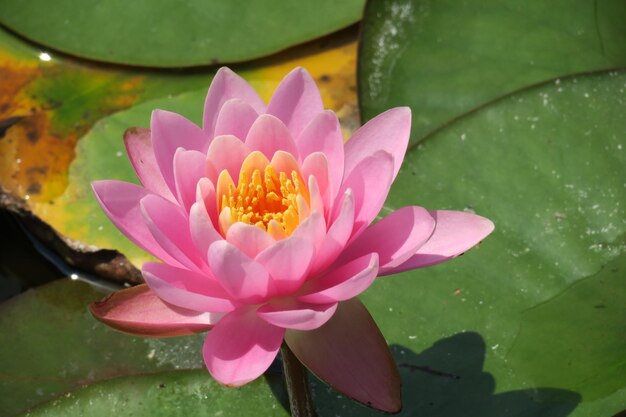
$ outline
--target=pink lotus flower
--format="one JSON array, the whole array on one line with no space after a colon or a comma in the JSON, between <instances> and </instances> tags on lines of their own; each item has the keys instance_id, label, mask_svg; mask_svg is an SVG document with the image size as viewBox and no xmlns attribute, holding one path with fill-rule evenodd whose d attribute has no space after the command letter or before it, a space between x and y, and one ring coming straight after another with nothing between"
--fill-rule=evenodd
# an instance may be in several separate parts
<instances>
[{"instance_id":1,"label":"pink lotus flower","mask_svg":"<svg viewBox=\"0 0 626 417\"><path fill-rule=\"evenodd\" d=\"M147 285L123 290L92 306L93 315L116 329L146 336L172 336L209 330L204 347L204 360L209 371L220 383L239 386L259 377L275 359L283 340L312 372L345 394L387 412L399 410L399 377L384 338L357 297L379 276L437 264L457 256L478 243L494 229L491 220L459 211L429 211L418 206L403 207L372 225L399 170L408 144L412 116L408 108L393 108L367 123L344 145L338 119L332 111L324 110L316 84L304 69L297 68L284 78L267 106L244 80L226 68L221 68L210 86L205 105L202 129L177 114L159 110L152 114L151 129L132 129L124 136L129 157L143 186L117 181L99 181L92 184L97 198L112 222L131 240L163 262L144 263L142 270Z\"/></svg>"}]
</instances>

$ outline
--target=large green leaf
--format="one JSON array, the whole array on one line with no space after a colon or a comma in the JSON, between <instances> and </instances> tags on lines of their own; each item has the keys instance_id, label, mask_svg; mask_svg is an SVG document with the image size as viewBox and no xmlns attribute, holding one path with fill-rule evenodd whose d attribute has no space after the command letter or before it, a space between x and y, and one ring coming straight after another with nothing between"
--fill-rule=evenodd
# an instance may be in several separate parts
<instances>
[{"instance_id":1,"label":"large green leaf","mask_svg":"<svg viewBox=\"0 0 626 417\"><path fill-rule=\"evenodd\" d=\"M188 416L221 415L225 417L245 415L285 416L285 391L279 374L271 373L239 390L222 387L210 378L203 368L200 349L202 336L167 339L143 339L117 333L97 322L87 313L86 304L102 296L103 292L79 281L63 280L30 291L0 306L0 328L7 342L1 349L0 398L0 415L7 416L29 407L28 416L104 416L115 415ZM403 383L405 415L425 415L436 410L446 416L461 416L470 406L484 417L502 417L522 406L530 414L550 412L550 416L565 417L577 404L578 396L561 390L531 389L495 393L493 377L483 369L485 342L477 333L462 333L441 340L419 354L404 346L392 345L392 351L400 367ZM341 397L319 381L312 380L319 415L376 416L380 414ZM540 395L550 395L567 401L559 403L543 403Z\"/></svg>"},{"instance_id":2,"label":"large green leaf","mask_svg":"<svg viewBox=\"0 0 626 417\"><path fill-rule=\"evenodd\" d=\"M67 184L67 168L72 159L75 142L90 129L97 120L118 111L147 100L188 91L207 86L215 70L176 72L171 72L94 65L54 54L43 54L40 48L27 43L0 27L0 155L0 183L5 191L33 203L50 201L60 194Z\"/></svg>"},{"instance_id":3,"label":"large green leaf","mask_svg":"<svg viewBox=\"0 0 626 417\"><path fill-rule=\"evenodd\" d=\"M150 259L145 252L132 243L116 229L105 215L94 197L90 185L93 180L114 179L139 183L127 157L122 138L125 130L132 126L149 126L152 109L160 108L177 112L198 123L201 119L206 89L186 93L176 97L150 101L131 108L104 119L95 125L93 129L79 141L76 150L76 157L69 170L69 184L63 195L55 201L55 205L49 209L48 215L52 215L53 225L65 235L105 248L114 248L122 252L138 266Z\"/></svg>"},{"instance_id":4,"label":"large green leaf","mask_svg":"<svg viewBox=\"0 0 626 417\"><path fill-rule=\"evenodd\" d=\"M536 396L550 403L575 405L576 393L582 400L571 416L612 415L621 409L626 400L626 304L624 290L626 283L626 205L626 116L623 111L626 100L626 71L564 79L535 87L498 101L451 124L410 150L382 213L410 204L475 211L495 221L496 231L477 249L447 264L378 281L363 297L389 340L418 351L438 339L467 330L477 331L487 343L485 369L494 375L497 392L520 389L537 389ZM555 411L531 412L521 403L510 408L510 415L563 415ZM442 411L441 416L461 415ZM451 372L444 362L440 370Z\"/></svg>"},{"instance_id":5,"label":"large green leaf","mask_svg":"<svg viewBox=\"0 0 626 417\"><path fill-rule=\"evenodd\" d=\"M417 354L402 346L391 346L403 376L404 416L438 416L461 417L469 414L484 417L518 416L521 409L525 416L565 417L577 406L578 397L574 394L552 389L529 389L495 393L493 376L483 370L485 342L477 333L462 333L441 340L423 352ZM95 384L67 394L29 411L24 416L96 417L113 415L192 416L216 415L226 417L236 417L244 415L275 417L288 415L285 410L285 393L277 374L270 374L265 377L269 385L259 379L240 389L225 389L206 377L205 371L179 371L119 378ZM364 407L342 397L319 381L311 380L316 407L320 416L340 415L346 417L380 416L385 414ZM543 402L541 395L560 398L561 402ZM437 371L446 368L447 372Z\"/></svg>"},{"instance_id":6,"label":"large green leaf","mask_svg":"<svg viewBox=\"0 0 626 417\"><path fill-rule=\"evenodd\" d=\"M275 2L270 0L232 1L213 0L169 1L84 0L78 4L72 0L58 0L52 4L46 0L1 0L0 5L0 22L29 39L54 49L79 56L108 62L157 67L180 67L244 61L274 53L296 44L327 34L356 22L361 18L364 0L352 0L339 2L328 0Z\"/></svg>"},{"instance_id":7,"label":"large green leaf","mask_svg":"<svg viewBox=\"0 0 626 417\"><path fill-rule=\"evenodd\" d=\"M238 389L224 387L207 377L207 371L179 371L131 377L119 378L93 385L66 395L49 403L28 412L24 416L37 417L74 417L136 416L167 417L177 416L194 417L219 416L227 417L248 416L285 417L289 415L277 400L267 383L260 379ZM275 374L271 379L277 379Z\"/></svg>"},{"instance_id":8,"label":"large green leaf","mask_svg":"<svg viewBox=\"0 0 626 417\"><path fill-rule=\"evenodd\" d=\"M58 220L46 215L48 210L67 185L67 170L73 158L77 141L100 119L148 100L173 96L189 91L208 88L216 68L193 69L170 71L93 64L54 53L43 53L40 47L27 43L0 27L0 145L0 185L11 195L27 200L30 209L56 227ZM282 78L296 66L305 66L319 83L323 99L327 107L341 112L340 117L349 120L351 127L358 124L355 87L356 51L356 31L351 29L268 58L240 65L235 70L252 82L263 99L267 101Z\"/></svg>"},{"instance_id":9,"label":"large green leaf","mask_svg":"<svg viewBox=\"0 0 626 417\"><path fill-rule=\"evenodd\" d=\"M626 2L619 0L592 1L588 0L534 0L522 2L514 0L466 1L444 0L384 0L369 2L365 12L359 64L360 98L362 114L366 120L392 106L409 105L414 109L412 140L418 141L443 124L468 111L506 94L527 86L569 74L626 66Z\"/></svg>"},{"instance_id":10,"label":"large green leaf","mask_svg":"<svg viewBox=\"0 0 626 417\"><path fill-rule=\"evenodd\" d=\"M115 332L95 320L88 311L88 304L102 298L107 292L93 287L83 282L64 279L30 290L0 305L0 331L3 341L0 346L0 416L10 415L72 389L101 380L122 376L180 369L204 368L201 352L203 339L202 335L184 338L158 339L143 339ZM204 372L205 379L210 379L208 373Z\"/></svg>"},{"instance_id":11,"label":"large green leaf","mask_svg":"<svg viewBox=\"0 0 626 417\"><path fill-rule=\"evenodd\" d=\"M526 367L529 375L536 383L549 386L559 385L585 393L591 400L624 387L626 371L625 335L626 311L626 257L622 254L615 260L607 264L597 273L575 284L568 290L550 300L523 313L518 341L513 346L509 355L515 367ZM538 355L544 356L540 362L536 360ZM555 367L560 372L554 372ZM544 364L551 364L550 368Z\"/></svg>"}]
</instances>

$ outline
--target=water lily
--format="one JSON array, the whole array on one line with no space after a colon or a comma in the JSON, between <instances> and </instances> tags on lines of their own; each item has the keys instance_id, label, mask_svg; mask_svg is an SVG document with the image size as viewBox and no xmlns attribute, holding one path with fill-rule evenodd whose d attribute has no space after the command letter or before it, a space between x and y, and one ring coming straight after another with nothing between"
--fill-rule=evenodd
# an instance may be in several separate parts
<instances>
[{"instance_id":1,"label":"water lily","mask_svg":"<svg viewBox=\"0 0 626 417\"><path fill-rule=\"evenodd\" d=\"M318 89L304 68L293 69L281 82L267 106L249 84L227 68L219 69L207 93L202 129L178 114L156 109L152 115L150 129L130 129L125 136L126 149L142 186L113 180L94 182L93 188L101 206L113 223L131 240L161 261L143 264L142 271L147 284L123 290L92 306L94 316L118 330L146 336L172 336L208 331L203 350L205 364L216 381L236 387L259 377L273 362L283 341L314 374L350 397L374 407L393 412L400 408L399 376L384 338L358 297L379 277L436 264L460 255L491 233L494 224L481 216L459 211L431 211L417 206L403 207L373 224L398 173L408 145L412 113L408 108L394 108L367 122L345 144L336 114L324 109Z\"/></svg>"}]
</instances>

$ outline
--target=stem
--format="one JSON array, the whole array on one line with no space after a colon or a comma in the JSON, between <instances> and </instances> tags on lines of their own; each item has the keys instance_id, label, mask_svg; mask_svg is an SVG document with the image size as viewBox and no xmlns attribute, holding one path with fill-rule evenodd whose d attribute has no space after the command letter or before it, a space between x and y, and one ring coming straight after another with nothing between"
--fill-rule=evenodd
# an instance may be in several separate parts
<instances>
[{"instance_id":1,"label":"stem","mask_svg":"<svg viewBox=\"0 0 626 417\"><path fill-rule=\"evenodd\" d=\"M317 417L313 404L308 384L308 378L306 369L289 348L286 343L283 343L281 350L283 365L285 382L287 390L292 417Z\"/></svg>"}]
</instances>

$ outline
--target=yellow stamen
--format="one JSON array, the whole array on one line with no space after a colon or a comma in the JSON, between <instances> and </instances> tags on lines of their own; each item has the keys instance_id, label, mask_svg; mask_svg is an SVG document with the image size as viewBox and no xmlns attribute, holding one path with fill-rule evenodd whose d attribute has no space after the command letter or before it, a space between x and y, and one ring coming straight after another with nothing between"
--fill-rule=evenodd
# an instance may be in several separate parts
<instances>
[{"instance_id":1,"label":"yellow stamen","mask_svg":"<svg viewBox=\"0 0 626 417\"><path fill-rule=\"evenodd\" d=\"M272 164L264 163L254 152L250 157L250 162L257 161L253 164L244 162L239 176L239 180L236 186L225 170L221 172L218 181L217 192L220 229L224 236L232 224L238 221L257 226L266 231L277 240L289 236L302 221L310 215L310 194L297 168L289 172L277 172Z\"/></svg>"}]
</instances>

